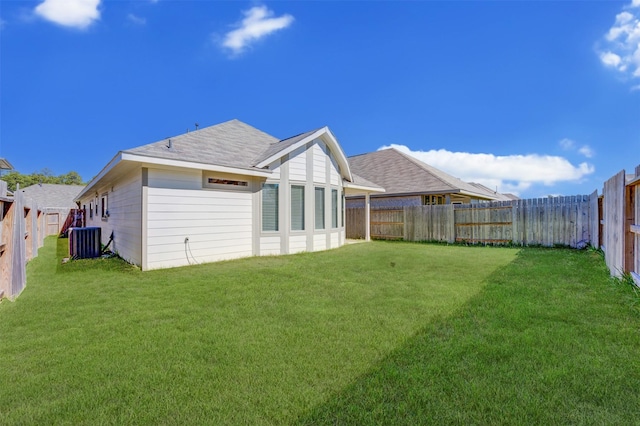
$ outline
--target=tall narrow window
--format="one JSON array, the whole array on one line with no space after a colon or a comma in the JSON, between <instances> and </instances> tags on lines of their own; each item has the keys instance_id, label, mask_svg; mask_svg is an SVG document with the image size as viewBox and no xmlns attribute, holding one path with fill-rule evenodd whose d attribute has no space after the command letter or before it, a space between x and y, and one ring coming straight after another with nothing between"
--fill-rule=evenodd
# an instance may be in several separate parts
<instances>
[{"instance_id":1,"label":"tall narrow window","mask_svg":"<svg viewBox=\"0 0 640 426\"><path fill-rule=\"evenodd\" d=\"M262 184L262 231L278 231L279 229L278 225L279 219L279 192L278 184Z\"/></svg>"},{"instance_id":2,"label":"tall narrow window","mask_svg":"<svg viewBox=\"0 0 640 426\"><path fill-rule=\"evenodd\" d=\"M107 193L101 195L101 216L103 220L105 220L109 217L108 210L108 197Z\"/></svg>"},{"instance_id":3,"label":"tall narrow window","mask_svg":"<svg viewBox=\"0 0 640 426\"><path fill-rule=\"evenodd\" d=\"M295 231L304 230L305 228L305 199L304 195L305 191L305 186L291 185L291 230Z\"/></svg>"},{"instance_id":4,"label":"tall narrow window","mask_svg":"<svg viewBox=\"0 0 640 426\"><path fill-rule=\"evenodd\" d=\"M332 224L332 228L338 228L338 190L336 189L332 189L331 192L331 206Z\"/></svg>"},{"instance_id":5,"label":"tall narrow window","mask_svg":"<svg viewBox=\"0 0 640 426\"><path fill-rule=\"evenodd\" d=\"M345 195L343 191L341 201L341 223L344 228L345 225Z\"/></svg>"},{"instance_id":6,"label":"tall narrow window","mask_svg":"<svg viewBox=\"0 0 640 426\"><path fill-rule=\"evenodd\" d=\"M325 192L325 188L317 187L315 189L315 229L325 229L325 200L324 196Z\"/></svg>"}]
</instances>

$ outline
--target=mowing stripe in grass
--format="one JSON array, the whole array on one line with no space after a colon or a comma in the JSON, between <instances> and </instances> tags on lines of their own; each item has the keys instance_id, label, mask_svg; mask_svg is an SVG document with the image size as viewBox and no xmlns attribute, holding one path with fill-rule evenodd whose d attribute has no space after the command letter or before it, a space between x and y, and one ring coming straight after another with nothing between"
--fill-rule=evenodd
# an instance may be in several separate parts
<instances>
[{"instance_id":1,"label":"mowing stripe in grass","mask_svg":"<svg viewBox=\"0 0 640 426\"><path fill-rule=\"evenodd\" d=\"M426 324L452 314L486 285L488 275L514 259L517 249L481 249L396 243L357 244L325 252L276 257L262 257L143 273L117 259L83 260L60 264L67 240L48 239L39 256L28 265L28 286L16 302L0 304L0 358L4 363L0 381L0 414L7 423L205 423L277 424L290 423L351 383L407 341Z\"/></svg>"}]
</instances>

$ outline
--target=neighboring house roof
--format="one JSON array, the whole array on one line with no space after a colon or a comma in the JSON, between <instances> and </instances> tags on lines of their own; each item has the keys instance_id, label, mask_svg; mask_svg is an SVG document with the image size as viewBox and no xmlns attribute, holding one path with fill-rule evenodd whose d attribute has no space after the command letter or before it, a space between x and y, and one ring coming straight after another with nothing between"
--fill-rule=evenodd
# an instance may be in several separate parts
<instances>
[{"instance_id":1,"label":"neighboring house roof","mask_svg":"<svg viewBox=\"0 0 640 426\"><path fill-rule=\"evenodd\" d=\"M20 189L24 194L26 199L31 202L36 204L40 208L78 208L74 200L85 186L79 185L45 184L36 184Z\"/></svg>"},{"instance_id":2,"label":"neighboring house roof","mask_svg":"<svg viewBox=\"0 0 640 426\"><path fill-rule=\"evenodd\" d=\"M386 191L385 195L416 194L437 194L458 193L483 199L492 200L497 197L416 159L393 148L373 152L354 156L348 158L352 172L374 183L383 187Z\"/></svg>"},{"instance_id":3,"label":"neighboring house roof","mask_svg":"<svg viewBox=\"0 0 640 426\"><path fill-rule=\"evenodd\" d=\"M123 163L141 163L180 167L197 168L219 172L238 173L256 176L269 177L272 172L266 167L277 159L318 138L322 139L330 149L339 166L343 178L350 182L354 179L351 173L347 159L335 137L327 127L321 128L280 140L236 119L169 138L149 144L126 150L120 151L87 186L76 198L80 198L90 191L100 181L117 181L116 167L121 168ZM375 192L384 191L375 185L369 189Z\"/></svg>"},{"instance_id":4,"label":"neighboring house roof","mask_svg":"<svg viewBox=\"0 0 640 426\"><path fill-rule=\"evenodd\" d=\"M0 170L13 170L13 166L6 159L2 158L0 158Z\"/></svg>"},{"instance_id":5,"label":"neighboring house roof","mask_svg":"<svg viewBox=\"0 0 640 426\"><path fill-rule=\"evenodd\" d=\"M495 201L511 201L520 199L516 195L509 193L499 193L482 184L474 182L469 182L469 184L487 193L496 197Z\"/></svg>"}]
</instances>

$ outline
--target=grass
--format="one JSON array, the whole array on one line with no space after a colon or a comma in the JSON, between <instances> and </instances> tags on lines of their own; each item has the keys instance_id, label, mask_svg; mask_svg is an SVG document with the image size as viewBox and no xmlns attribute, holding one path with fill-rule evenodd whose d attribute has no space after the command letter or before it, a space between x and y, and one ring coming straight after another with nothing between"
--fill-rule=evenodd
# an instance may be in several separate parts
<instances>
[{"instance_id":1,"label":"grass","mask_svg":"<svg viewBox=\"0 0 640 426\"><path fill-rule=\"evenodd\" d=\"M629 287L613 285L598 253L557 249L528 249L486 248L382 242L352 245L331 251L290 256L256 258L143 273L116 258L59 263L66 254L66 240L49 239L28 267L28 286L16 302L0 303L0 424L123 424L408 424L432 423L511 424L604 423L635 424L640 416L640 315Z\"/></svg>"}]
</instances>

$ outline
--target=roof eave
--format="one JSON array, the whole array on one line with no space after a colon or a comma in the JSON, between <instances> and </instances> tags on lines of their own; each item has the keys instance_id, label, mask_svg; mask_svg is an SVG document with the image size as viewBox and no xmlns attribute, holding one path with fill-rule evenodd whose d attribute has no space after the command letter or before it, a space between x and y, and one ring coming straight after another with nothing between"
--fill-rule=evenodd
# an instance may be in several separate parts
<instances>
[{"instance_id":1,"label":"roof eave","mask_svg":"<svg viewBox=\"0 0 640 426\"><path fill-rule=\"evenodd\" d=\"M343 187L347 189L359 190L360 191L372 193L376 193L376 194L385 192L385 189L379 187L375 187L364 185L360 185L352 183L353 182L344 181L343 183Z\"/></svg>"},{"instance_id":2,"label":"roof eave","mask_svg":"<svg viewBox=\"0 0 640 426\"><path fill-rule=\"evenodd\" d=\"M203 170L224 173L237 174L258 177L269 177L274 173L270 170L261 170L253 168L243 168L194 162L190 161L177 160L134 154L124 151L120 151L101 171L76 197L73 201L78 201L87 194L113 169L122 162L128 162L173 167Z\"/></svg>"},{"instance_id":3,"label":"roof eave","mask_svg":"<svg viewBox=\"0 0 640 426\"><path fill-rule=\"evenodd\" d=\"M125 152L122 152L123 158L124 161L139 162L139 163L194 169L236 174L259 177L267 177L271 176L273 172L267 169L260 169L253 167L241 167L220 165L180 160L161 158L162 157L147 156Z\"/></svg>"},{"instance_id":4,"label":"roof eave","mask_svg":"<svg viewBox=\"0 0 640 426\"><path fill-rule=\"evenodd\" d=\"M74 199L74 201L78 201L88 193L98 182L122 160L123 152L119 151L112 159L86 186Z\"/></svg>"}]
</instances>

